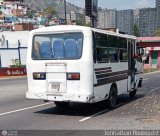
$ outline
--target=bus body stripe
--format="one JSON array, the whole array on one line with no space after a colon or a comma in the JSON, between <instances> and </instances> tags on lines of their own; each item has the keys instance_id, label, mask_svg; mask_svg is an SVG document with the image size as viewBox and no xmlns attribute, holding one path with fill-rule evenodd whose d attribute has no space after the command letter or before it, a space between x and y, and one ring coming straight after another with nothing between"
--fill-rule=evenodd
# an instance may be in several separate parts
<instances>
[{"instance_id":1,"label":"bus body stripe","mask_svg":"<svg viewBox=\"0 0 160 136\"><path fill-rule=\"evenodd\" d=\"M143 74L143 71L137 71L136 74Z\"/></svg>"},{"instance_id":2,"label":"bus body stripe","mask_svg":"<svg viewBox=\"0 0 160 136\"><path fill-rule=\"evenodd\" d=\"M101 71L107 70L111 70L111 67L108 67L104 68L96 68L95 70L96 72Z\"/></svg>"},{"instance_id":3,"label":"bus body stripe","mask_svg":"<svg viewBox=\"0 0 160 136\"><path fill-rule=\"evenodd\" d=\"M121 75L116 75L116 76L103 79L98 80L98 83L93 85L95 86L93 87L96 87L107 84L115 82L122 80L128 79L128 73Z\"/></svg>"},{"instance_id":4,"label":"bus body stripe","mask_svg":"<svg viewBox=\"0 0 160 136\"><path fill-rule=\"evenodd\" d=\"M128 75L129 71L127 70L112 72L112 71L111 67L107 67L109 68L103 68L95 69L96 76L97 80L97 84L94 84L94 87L96 87L107 84L123 80L128 79Z\"/></svg>"},{"instance_id":5,"label":"bus body stripe","mask_svg":"<svg viewBox=\"0 0 160 136\"><path fill-rule=\"evenodd\" d=\"M110 70L100 71L98 73L98 71L94 73L98 74L111 73L112 72L111 68Z\"/></svg>"},{"instance_id":6,"label":"bus body stripe","mask_svg":"<svg viewBox=\"0 0 160 136\"><path fill-rule=\"evenodd\" d=\"M128 75L128 70L123 70L125 71L120 71L109 73L107 73L103 74L105 73L97 75L96 73L97 80L100 78L106 78L104 77L114 76L122 74L126 74L127 73Z\"/></svg>"}]
</instances>

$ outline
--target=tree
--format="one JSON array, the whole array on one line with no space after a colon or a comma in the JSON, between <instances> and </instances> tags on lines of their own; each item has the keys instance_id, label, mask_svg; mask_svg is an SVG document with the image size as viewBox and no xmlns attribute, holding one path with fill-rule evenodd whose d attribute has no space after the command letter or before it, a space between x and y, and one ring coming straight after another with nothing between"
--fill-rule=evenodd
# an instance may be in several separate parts
<instances>
[{"instance_id":1,"label":"tree","mask_svg":"<svg viewBox=\"0 0 160 136\"><path fill-rule=\"evenodd\" d=\"M160 29L157 29L154 34L156 36L160 36Z\"/></svg>"},{"instance_id":2,"label":"tree","mask_svg":"<svg viewBox=\"0 0 160 136\"><path fill-rule=\"evenodd\" d=\"M85 23L83 19L78 19L76 22L76 24L81 26L85 26Z\"/></svg>"},{"instance_id":3,"label":"tree","mask_svg":"<svg viewBox=\"0 0 160 136\"><path fill-rule=\"evenodd\" d=\"M85 26L90 27L92 26L91 23L86 23Z\"/></svg>"},{"instance_id":4,"label":"tree","mask_svg":"<svg viewBox=\"0 0 160 136\"><path fill-rule=\"evenodd\" d=\"M36 12L35 10L27 10L26 16L27 14L28 18L33 18L35 16Z\"/></svg>"},{"instance_id":5,"label":"tree","mask_svg":"<svg viewBox=\"0 0 160 136\"><path fill-rule=\"evenodd\" d=\"M50 19L51 20L53 16L54 15L56 14L56 10L52 7L47 7L47 8L43 10L43 16L47 18L49 24Z\"/></svg>"},{"instance_id":6,"label":"tree","mask_svg":"<svg viewBox=\"0 0 160 136\"><path fill-rule=\"evenodd\" d=\"M133 29L133 35L139 37L140 37L140 34L139 29L137 24L134 24Z\"/></svg>"}]
</instances>

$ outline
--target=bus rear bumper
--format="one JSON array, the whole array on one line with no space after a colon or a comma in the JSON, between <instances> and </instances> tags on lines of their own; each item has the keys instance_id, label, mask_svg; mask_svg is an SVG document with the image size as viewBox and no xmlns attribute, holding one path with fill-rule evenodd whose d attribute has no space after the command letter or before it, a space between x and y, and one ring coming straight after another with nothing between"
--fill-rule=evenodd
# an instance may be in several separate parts
<instances>
[{"instance_id":1,"label":"bus rear bumper","mask_svg":"<svg viewBox=\"0 0 160 136\"><path fill-rule=\"evenodd\" d=\"M94 96L92 95L86 95L70 94L53 94L49 93L51 94L43 93L34 93L26 92L26 98L31 99L37 99L37 100L39 99L53 101L59 101L74 102L88 103L92 103L96 102L94 100Z\"/></svg>"}]
</instances>

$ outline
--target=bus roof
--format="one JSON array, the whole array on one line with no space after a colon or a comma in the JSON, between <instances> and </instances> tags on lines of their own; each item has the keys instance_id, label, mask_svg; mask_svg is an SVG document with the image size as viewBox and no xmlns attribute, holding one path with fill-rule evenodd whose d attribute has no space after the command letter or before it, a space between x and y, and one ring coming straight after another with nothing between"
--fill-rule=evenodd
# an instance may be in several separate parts
<instances>
[{"instance_id":1,"label":"bus roof","mask_svg":"<svg viewBox=\"0 0 160 136\"><path fill-rule=\"evenodd\" d=\"M136 37L131 35L116 33L111 31L99 29L88 27L84 26L72 25L56 25L58 26L53 26L45 27L37 29L31 31L32 34L37 33L43 33L48 32L50 33L54 31L69 31L73 30L71 31L81 30L83 31L88 30L96 32L104 33L105 34L117 36L122 37L129 39L133 39L135 40L138 38Z\"/></svg>"}]
</instances>

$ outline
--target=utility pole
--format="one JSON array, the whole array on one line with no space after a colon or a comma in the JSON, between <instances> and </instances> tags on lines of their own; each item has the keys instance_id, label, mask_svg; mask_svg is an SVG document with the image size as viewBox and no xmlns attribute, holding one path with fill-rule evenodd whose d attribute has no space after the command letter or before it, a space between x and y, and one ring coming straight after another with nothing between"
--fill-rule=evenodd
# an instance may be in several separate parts
<instances>
[{"instance_id":1,"label":"utility pole","mask_svg":"<svg viewBox=\"0 0 160 136\"><path fill-rule=\"evenodd\" d=\"M65 20L65 24L67 24L67 20L66 9L66 0L64 0L64 8Z\"/></svg>"},{"instance_id":2,"label":"utility pole","mask_svg":"<svg viewBox=\"0 0 160 136\"><path fill-rule=\"evenodd\" d=\"M96 27L96 22L98 14L98 9L97 11L98 7L98 0L85 0L85 8L86 16L89 16L91 19L91 24L93 28Z\"/></svg>"}]
</instances>

